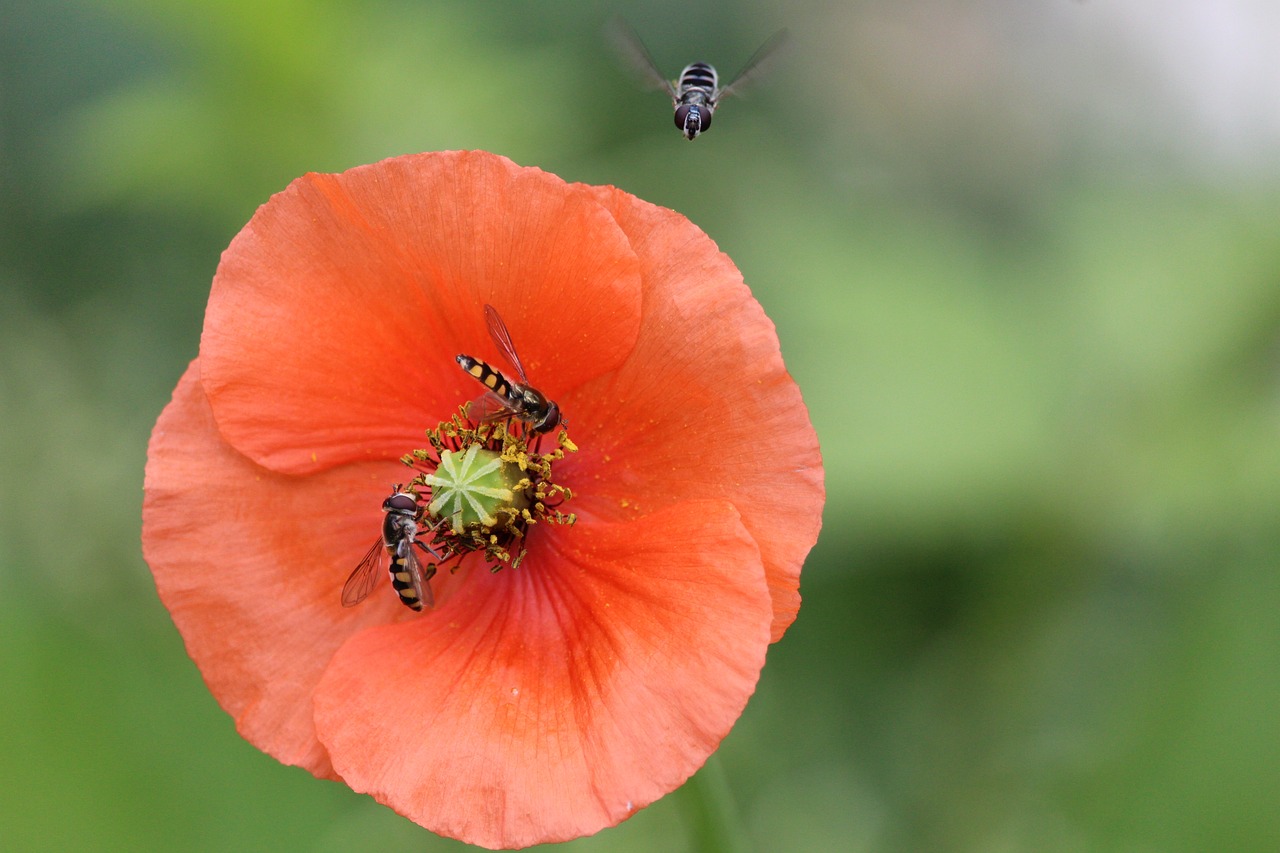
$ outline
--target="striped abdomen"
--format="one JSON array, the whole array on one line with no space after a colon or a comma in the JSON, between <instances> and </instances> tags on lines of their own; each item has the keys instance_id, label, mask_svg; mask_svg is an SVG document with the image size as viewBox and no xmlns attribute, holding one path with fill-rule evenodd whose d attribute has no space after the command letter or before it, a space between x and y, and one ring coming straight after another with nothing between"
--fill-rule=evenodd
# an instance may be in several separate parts
<instances>
[{"instance_id":1,"label":"striped abdomen","mask_svg":"<svg viewBox=\"0 0 1280 853\"><path fill-rule=\"evenodd\" d=\"M422 611L424 604L414 585L414 575L416 571L424 589L429 589L425 584L429 576L423 576L420 565L412 551L411 540L403 539L392 545L388 545L388 550L391 555L389 570L393 587L400 596L401 603L416 611Z\"/></svg>"},{"instance_id":2,"label":"striped abdomen","mask_svg":"<svg viewBox=\"0 0 1280 853\"><path fill-rule=\"evenodd\" d=\"M517 399L510 382L499 372L484 362L466 355L458 355L456 360L462 366L464 370L495 394L514 405Z\"/></svg>"},{"instance_id":3,"label":"striped abdomen","mask_svg":"<svg viewBox=\"0 0 1280 853\"><path fill-rule=\"evenodd\" d=\"M696 62L685 67L680 76L677 87L677 104L708 104L714 106L718 85L718 75L713 66L702 62Z\"/></svg>"}]
</instances>

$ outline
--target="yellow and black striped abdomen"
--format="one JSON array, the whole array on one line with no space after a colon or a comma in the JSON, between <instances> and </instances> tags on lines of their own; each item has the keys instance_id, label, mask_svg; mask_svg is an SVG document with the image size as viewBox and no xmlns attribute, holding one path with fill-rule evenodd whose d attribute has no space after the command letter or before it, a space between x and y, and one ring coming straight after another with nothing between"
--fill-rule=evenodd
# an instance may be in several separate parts
<instances>
[{"instance_id":1,"label":"yellow and black striped abdomen","mask_svg":"<svg viewBox=\"0 0 1280 853\"><path fill-rule=\"evenodd\" d=\"M495 394L506 400L513 400L513 392L511 383L499 372L483 361L464 355L458 355L456 359L466 372Z\"/></svg>"},{"instance_id":2,"label":"yellow and black striped abdomen","mask_svg":"<svg viewBox=\"0 0 1280 853\"><path fill-rule=\"evenodd\" d=\"M411 552L411 544L406 540L402 540L394 546L387 549L393 554L390 569L392 585L400 597L402 603L416 611L422 611L424 604L415 587L413 573L420 573L420 568Z\"/></svg>"}]
</instances>

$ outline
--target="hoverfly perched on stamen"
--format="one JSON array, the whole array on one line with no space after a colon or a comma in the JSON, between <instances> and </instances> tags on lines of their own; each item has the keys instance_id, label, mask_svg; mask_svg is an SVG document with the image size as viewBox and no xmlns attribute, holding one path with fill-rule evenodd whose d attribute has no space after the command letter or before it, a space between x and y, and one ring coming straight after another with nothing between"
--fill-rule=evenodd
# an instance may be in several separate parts
<instances>
[{"instance_id":1,"label":"hoverfly perched on stamen","mask_svg":"<svg viewBox=\"0 0 1280 853\"><path fill-rule=\"evenodd\" d=\"M434 563L423 567L414 549L419 548L439 560L441 555L416 538L419 532L418 520L420 512L416 496L403 490L397 485L390 496L383 501L382 507L384 514L381 537L373 544L343 585L341 600L344 607L355 606L367 598L377 582L378 571L384 554L392 556L389 568L392 584L399 596L401 603L416 611L434 606L434 598L428 581L437 572Z\"/></svg>"},{"instance_id":2,"label":"hoverfly perched on stamen","mask_svg":"<svg viewBox=\"0 0 1280 853\"><path fill-rule=\"evenodd\" d=\"M489 421L512 417L525 423L532 432L540 435L550 432L564 422L559 406L530 385L508 330L498 313L491 305L485 304L486 323L492 339L515 370L519 381L513 382L486 362L460 353L456 358L461 368L490 390L471 404L474 410L472 416L478 421Z\"/></svg>"},{"instance_id":3,"label":"hoverfly perched on stamen","mask_svg":"<svg viewBox=\"0 0 1280 853\"><path fill-rule=\"evenodd\" d=\"M725 87L719 87L719 75L713 65L703 62L695 62L685 66L676 80L669 80L660 72L654 59L636 33L622 18L615 18L611 30L611 36L619 52L644 79L650 87L666 91L672 100L675 125L690 142L709 128L714 112L724 98L737 93L763 70L765 61L770 58L786 39L787 30L779 30L761 46Z\"/></svg>"}]
</instances>

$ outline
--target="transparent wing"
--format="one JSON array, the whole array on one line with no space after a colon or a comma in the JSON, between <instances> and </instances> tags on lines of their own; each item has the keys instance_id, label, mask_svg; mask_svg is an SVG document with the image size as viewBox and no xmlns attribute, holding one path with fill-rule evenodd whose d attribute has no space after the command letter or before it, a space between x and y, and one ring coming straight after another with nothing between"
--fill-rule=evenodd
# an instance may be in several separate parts
<instances>
[{"instance_id":1,"label":"transparent wing","mask_svg":"<svg viewBox=\"0 0 1280 853\"><path fill-rule=\"evenodd\" d=\"M341 600L344 607L352 607L362 602L370 593L377 582L379 570L385 548L380 537L367 552L345 582L342 592Z\"/></svg>"},{"instance_id":2,"label":"transparent wing","mask_svg":"<svg viewBox=\"0 0 1280 853\"><path fill-rule=\"evenodd\" d=\"M485 311L486 320L491 337L517 372L522 385L528 385L527 376L511 339L509 331L496 310L491 305L485 304Z\"/></svg>"},{"instance_id":3,"label":"transparent wing","mask_svg":"<svg viewBox=\"0 0 1280 853\"><path fill-rule=\"evenodd\" d=\"M615 17L606 28L607 35L615 50L626 64L641 77L647 87L664 91L674 100L676 96L675 88L670 80L664 77L650 53L632 27L622 17Z\"/></svg>"},{"instance_id":4,"label":"transparent wing","mask_svg":"<svg viewBox=\"0 0 1280 853\"><path fill-rule=\"evenodd\" d=\"M761 75L766 69L788 37L788 32L785 28L775 33L763 44L756 51L743 67L719 93L719 98L723 98L733 94L740 94L743 87Z\"/></svg>"},{"instance_id":5,"label":"transparent wing","mask_svg":"<svg viewBox=\"0 0 1280 853\"><path fill-rule=\"evenodd\" d=\"M508 406L505 400L496 394L489 392L471 402L468 412L469 417L477 423L499 420L508 417L517 417L520 413Z\"/></svg>"}]
</instances>

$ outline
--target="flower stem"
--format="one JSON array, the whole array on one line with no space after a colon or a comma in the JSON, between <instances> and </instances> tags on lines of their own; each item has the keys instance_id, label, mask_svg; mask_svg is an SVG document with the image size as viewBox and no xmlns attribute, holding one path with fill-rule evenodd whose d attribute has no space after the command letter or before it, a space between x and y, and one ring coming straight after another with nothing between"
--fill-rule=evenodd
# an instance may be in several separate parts
<instances>
[{"instance_id":1,"label":"flower stem","mask_svg":"<svg viewBox=\"0 0 1280 853\"><path fill-rule=\"evenodd\" d=\"M686 783L679 798L690 830L692 844L691 849L704 853L751 853L752 847L742 824L724 771L716 755L712 754L701 770Z\"/></svg>"}]
</instances>

